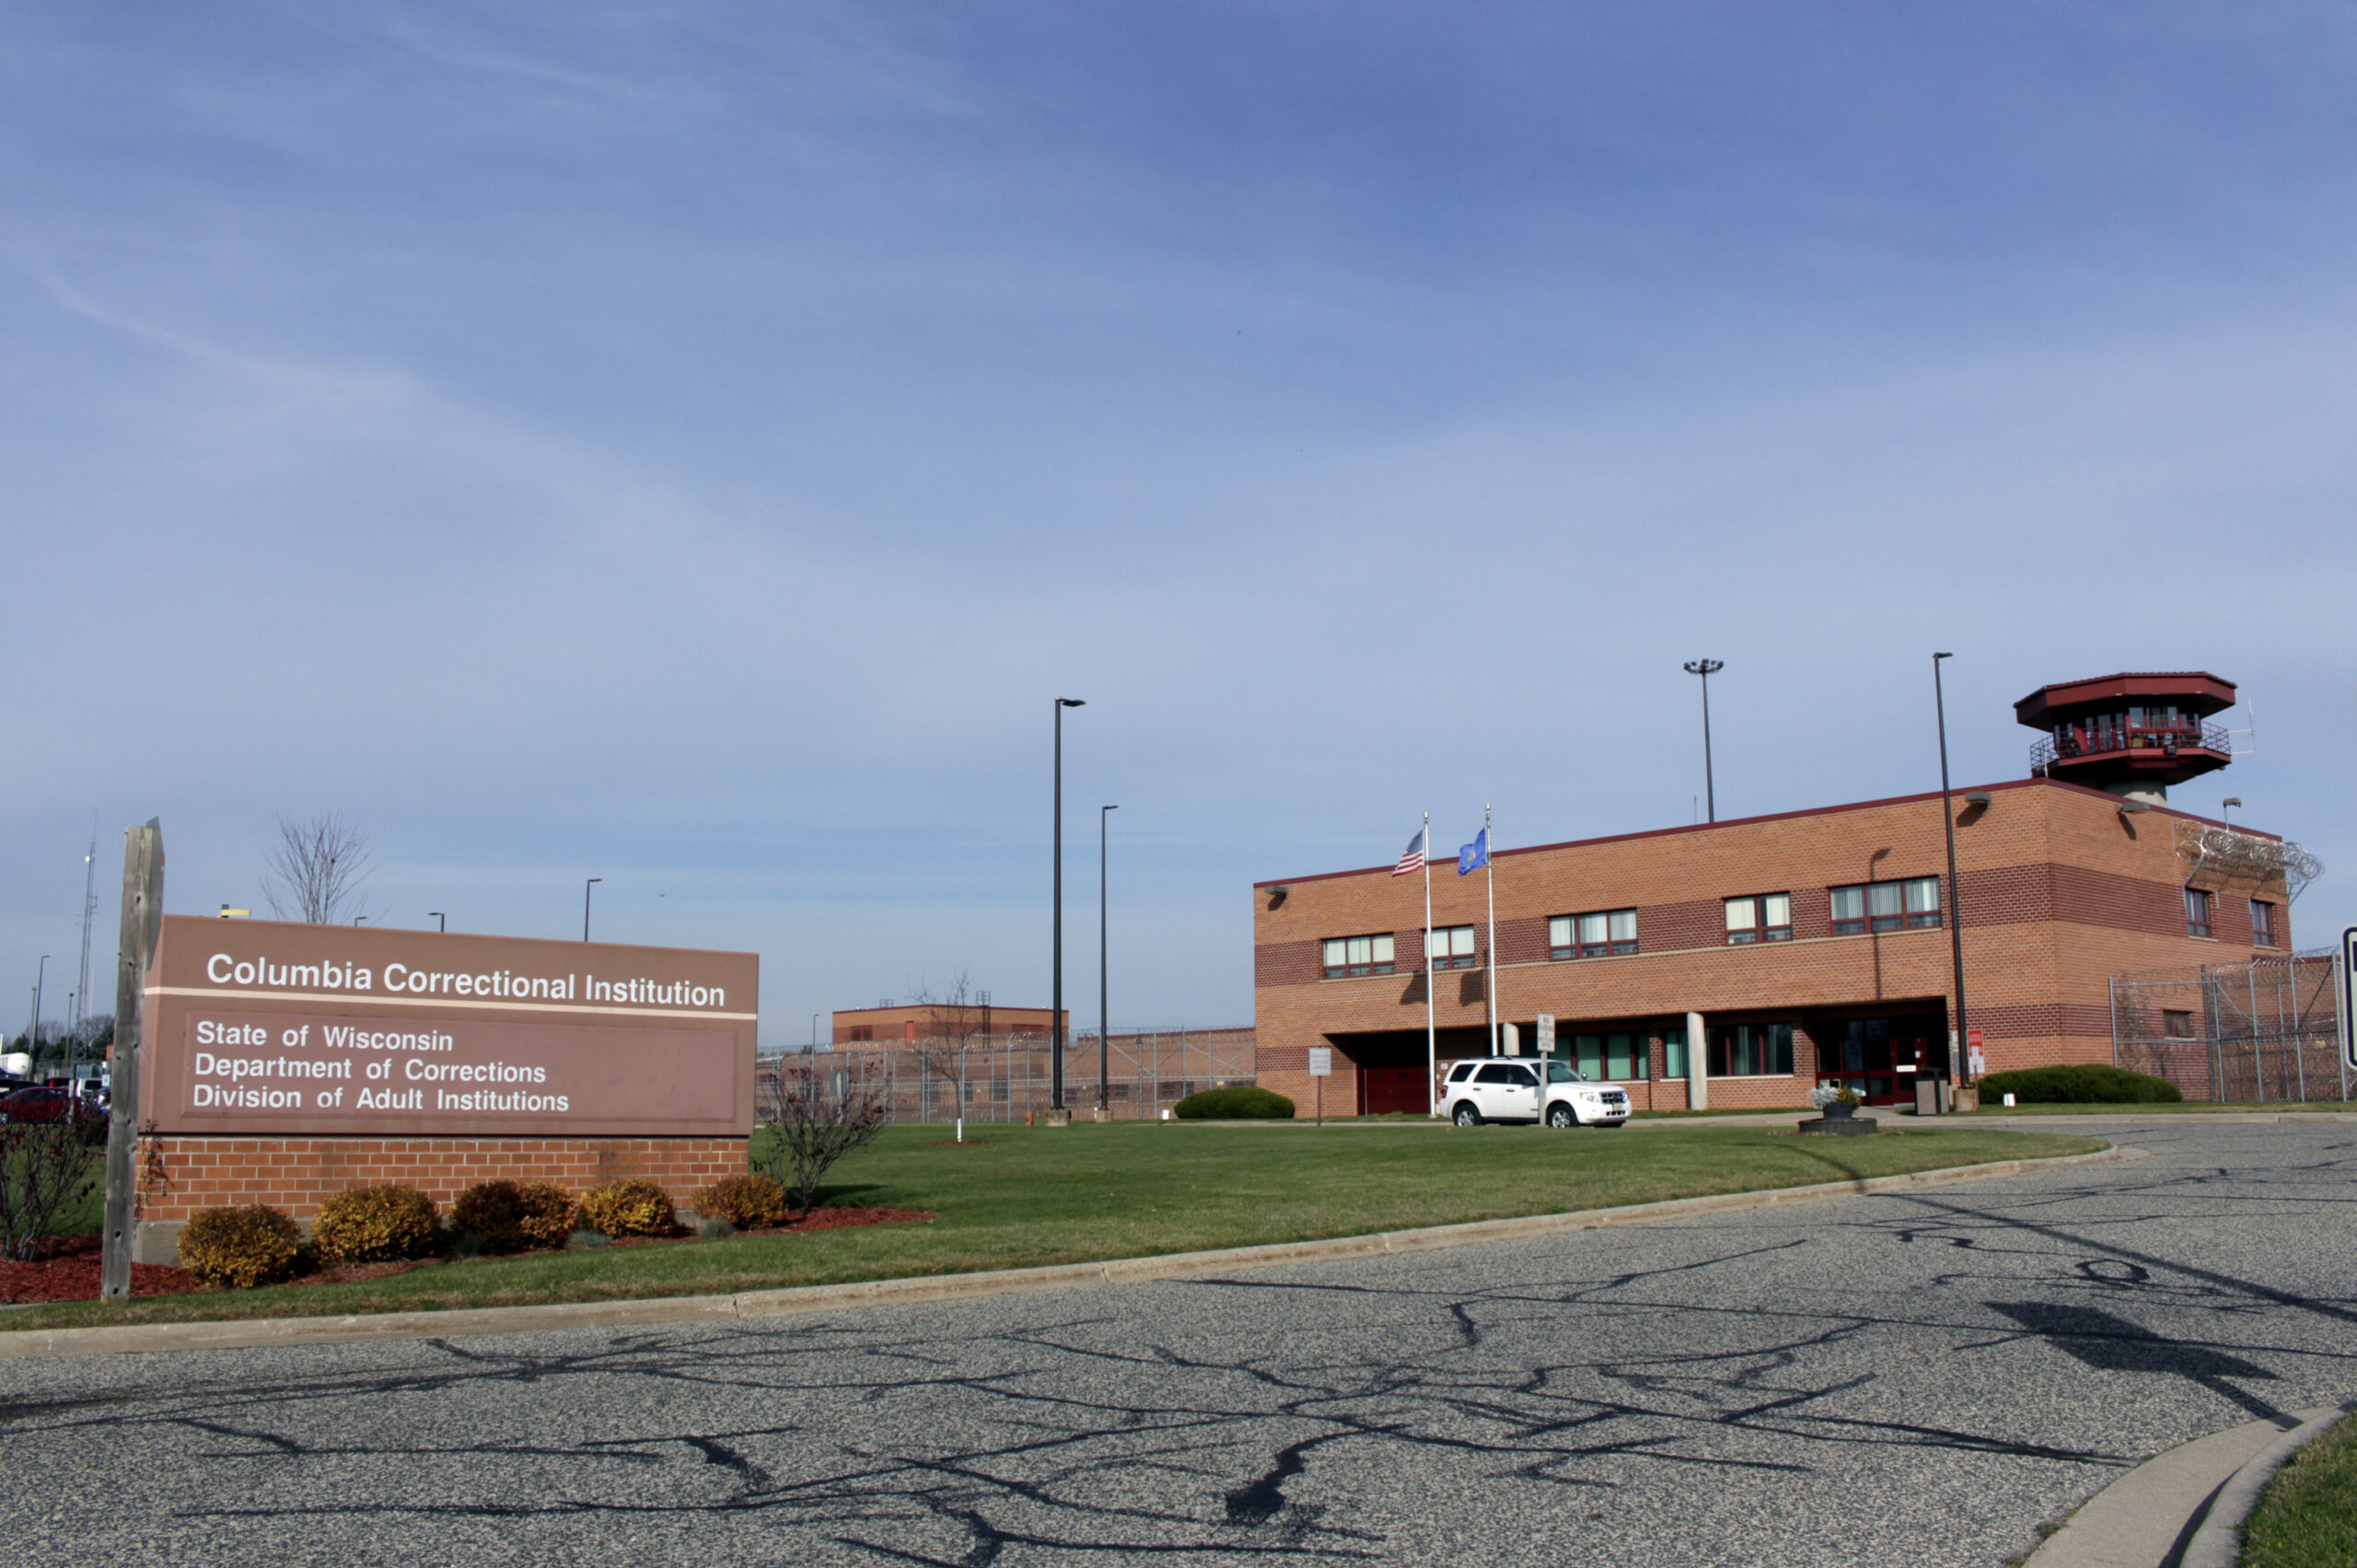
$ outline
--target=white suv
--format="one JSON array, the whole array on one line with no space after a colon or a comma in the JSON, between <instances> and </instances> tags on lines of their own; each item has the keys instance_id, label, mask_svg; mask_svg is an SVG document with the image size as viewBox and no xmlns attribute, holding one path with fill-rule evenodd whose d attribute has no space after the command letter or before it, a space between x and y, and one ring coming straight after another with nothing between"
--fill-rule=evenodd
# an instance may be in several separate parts
<instances>
[{"instance_id":1,"label":"white suv","mask_svg":"<svg viewBox=\"0 0 2357 1568\"><path fill-rule=\"evenodd\" d=\"M1540 1073L1546 1074L1544 1122L1550 1127L1593 1126L1623 1127L1631 1112L1627 1092L1618 1085L1587 1082L1567 1063L1559 1061L1500 1058L1460 1061L1450 1069L1445 1082L1444 1102L1452 1120L1459 1126L1475 1126L1490 1121L1535 1121L1540 1120Z\"/></svg>"}]
</instances>

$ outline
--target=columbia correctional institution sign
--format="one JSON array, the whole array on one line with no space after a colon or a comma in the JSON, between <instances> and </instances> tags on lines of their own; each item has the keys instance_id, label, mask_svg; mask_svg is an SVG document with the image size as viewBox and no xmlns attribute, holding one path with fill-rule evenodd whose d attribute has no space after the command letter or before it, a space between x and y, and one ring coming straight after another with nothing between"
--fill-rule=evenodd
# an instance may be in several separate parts
<instances>
[{"instance_id":1,"label":"columbia correctional institution sign","mask_svg":"<svg viewBox=\"0 0 2357 1568\"><path fill-rule=\"evenodd\" d=\"M750 955L168 916L164 922L151 979L143 1117L163 1133L424 1135L479 1137L745 1136L751 1130L758 958Z\"/></svg>"}]
</instances>

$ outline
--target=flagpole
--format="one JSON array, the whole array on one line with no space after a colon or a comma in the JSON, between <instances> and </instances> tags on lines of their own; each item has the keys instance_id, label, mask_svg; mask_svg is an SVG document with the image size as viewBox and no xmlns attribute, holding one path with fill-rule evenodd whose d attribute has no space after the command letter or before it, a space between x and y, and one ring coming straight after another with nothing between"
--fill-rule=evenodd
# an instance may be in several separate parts
<instances>
[{"instance_id":1,"label":"flagpole","mask_svg":"<svg viewBox=\"0 0 2357 1568\"><path fill-rule=\"evenodd\" d=\"M1489 1054L1492 1057L1498 1056L1499 1040L1498 1023L1496 934L1494 905L1494 866L1495 848L1491 821L1491 806L1485 802L1483 839L1488 911L1490 961L1489 983L1484 987L1489 1018Z\"/></svg>"},{"instance_id":2,"label":"flagpole","mask_svg":"<svg viewBox=\"0 0 2357 1568\"><path fill-rule=\"evenodd\" d=\"M1429 831L1429 811L1424 814L1422 843L1424 898L1424 944L1426 950L1424 975L1427 996L1428 1115L1435 1116L1439 1114L1436 1062L1436 1030L1434 1006L1434 972L1432 938L1431 849Z\"/></svg>"}]
</instances>

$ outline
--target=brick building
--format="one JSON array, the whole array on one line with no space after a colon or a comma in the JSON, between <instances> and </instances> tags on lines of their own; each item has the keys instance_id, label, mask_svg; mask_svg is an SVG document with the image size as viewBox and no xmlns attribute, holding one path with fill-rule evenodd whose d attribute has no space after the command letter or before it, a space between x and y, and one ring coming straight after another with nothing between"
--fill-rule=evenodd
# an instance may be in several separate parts
<instances>
[{"instance_id":1,"label":"brick building","mask_svg":"<svg viewBox=\"0 0 2357 1568\"><path fill-rule=\"evenodd\" d=\"M1497 1019L1533 1051L1539 1014L1554 1016L1558 1049L1586 1072L1629 1084L1637 1109L1802 1106L1819 1081L1849 1081L1873 1104L1911 1099L1916 1074L1950 1073L1951 923L1960 909L1968 1021L1985 1035L1989 1071L2112 1058L2108 978L2118 971L2227 962L2290 951L2289 892L2262 849L2282 840L2237 829L2233 839L2262 854L2217 856L2219 823L2166 807L2165 784L2225 763L2224 736L2199 722L2225 703L2166 705L2144 688L2170 683L2232 702L2232 684L2202 677L2125 676L2045 689L2020 705L2025 723L2058 731L2076 773L2109 788L2045 775L1954 793L1958 887L1949 887L1938 793L1495 853ZM1490 936L1482 871L1460 878L1446 861L1434 867L1432 958L1423 935L1423 878L1382 866L1256 883L1254 922L1258 1082L1306 1103L1309 1047L1335 1048L1325 1099L1373 1112L1427 1109L1426 984L1434 984L1439 1061L1489 1053ZM2119 726L2096 727L2086 714L2117 698Z\"/></svg>"},{"instance_id":2,"label":"brick building","mask_svg":"<svg viewBox=\"0 0 2357 1568\"><path fill-rule=\"evenodd\" d=\"M888 1004L870 1008L837 1010L831 1015L831 1042L838 1048L907 1046L935 1036L1003 1038L1011 1040L1047 1042L1054 1015L1050 1008L994 1006L986 992L971 1002ZM1066 1040L1071 1040L1071 1012L1065 1009Z\"/></svg>"}]
</instances>

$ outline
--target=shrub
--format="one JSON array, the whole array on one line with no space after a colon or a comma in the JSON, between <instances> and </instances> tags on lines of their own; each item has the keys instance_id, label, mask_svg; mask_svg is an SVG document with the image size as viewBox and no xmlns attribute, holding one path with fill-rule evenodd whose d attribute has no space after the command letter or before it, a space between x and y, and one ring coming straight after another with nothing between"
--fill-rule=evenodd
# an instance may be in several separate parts
<instances>
[{"instance_id":1,"label":"shrub","mask_svg":"<svg viewBox=\"0 0 2357 1568\"><path fill-rule=\"evenodd\" d=\"M97 1194L103 1176L103 1157L92 1149L83 1131L64 1122L0 1122L0 1258L30 1260L41 1240Z\"/></svg>"},{"instance_id":2,"label":"shrub","mask_svg":"<svg viewBox=\"0 0 2357 1568\"><path fill-rule=\"evenodd\" d=\"M554 1184L544 1181L516 1182L503 1179L478 1183L462 1191L450 1208L452 1229L479 1238L485 1252L509 1252L533 1248L562 1248L572 1231L575 1205L570 1196Z\"/></svg>"},{"instance_id":3,"label":"shrub","mask_svg":"<svg viewBox=\"0 0 2357 1568\"><path fill-rule=\"evenodd\" d=\"M663 1188L646 1180L633 1179L608 1183L585 1193L579 1202L580 1222L609 1237L668 1235L678 1227L672 1201Z\"/></svg>"},{"instance_id":4,"label":"shrub","mask_svg":"<svg viewBox=\"0 0 2357 1568\"><path fill-rule=\"evenodd\" d=\"M1287 1098L1262 1088L1240 1086L1205 1090L1187 1097L1175 1107L1175 1117L1186 1120L1292 1119L1295 1114L1295 1103Z\"/></svg>"},{"instance_id":5,"label":"shrub","mask_svg":"<svg viewBox=\"0 0 2357 1568\"><path fill-rule=\"evenodd\" d=\"M201 1281L242 1289L286 1279L295 1272L301 1250L301 1230L285 1214L264 1204L199 1209L183 1226L177 1247L183 1265Z\"/></svg>"},{"instance_id":6,"label":"shrub","mask_svg":"<svg viewBox=\"0 0 2357 1568\"><path fill-rule=\"evenodd\" d=\"M833 1069L842 1076L838 1089L831 1076L807 1065L783 1067L768 1086L770 1117L752 1144L752 1163L791 1193L795 1203L806 1212L813 1207L823 1176L836 1163L872 1141L880 1132L890 1112L870 1064Z\"/></svg>"},{"instance_id":7,"label":"shrub","mask_svg":"<svg viewBox=\"0 0 2357 1568\"><path fill-rule=\"evenodd\" d=\"M739 1229L763 1228L784 1223L789 1209L788 1194L777 1181L758 1172L726 1178L694 1195L694 1208L701 1218L724 1220Z\"/></svg>"},{"instance_id":8,"label":"shrub","mask_svg":"<svg viewBox=\"0 0 2357 1568\"><path fill-rule=\"evenodd\" d=\"M1983 1105L2001 1104L2003 1094L2014 1094L2020 1104L2063 1103L2169 1103L2182 1100L2181 1091L2168 1080L2102 1064L2063 1064L1989 1074L1980 1081Z\"/></svg>"},{"instance_id":9,"label":"shrub","mask_svg":"<svg viewBox=\"0 0 2357 1568\"><path fill-rule=\"evenodd\" d=\"M418 1190L396 1184L348 1190L326 1202L312 1223L312 1242L321 1258L333 1263L356 1264L427 1257L442 1240L432 1201Z\"/></svg>"}]
</instances>

